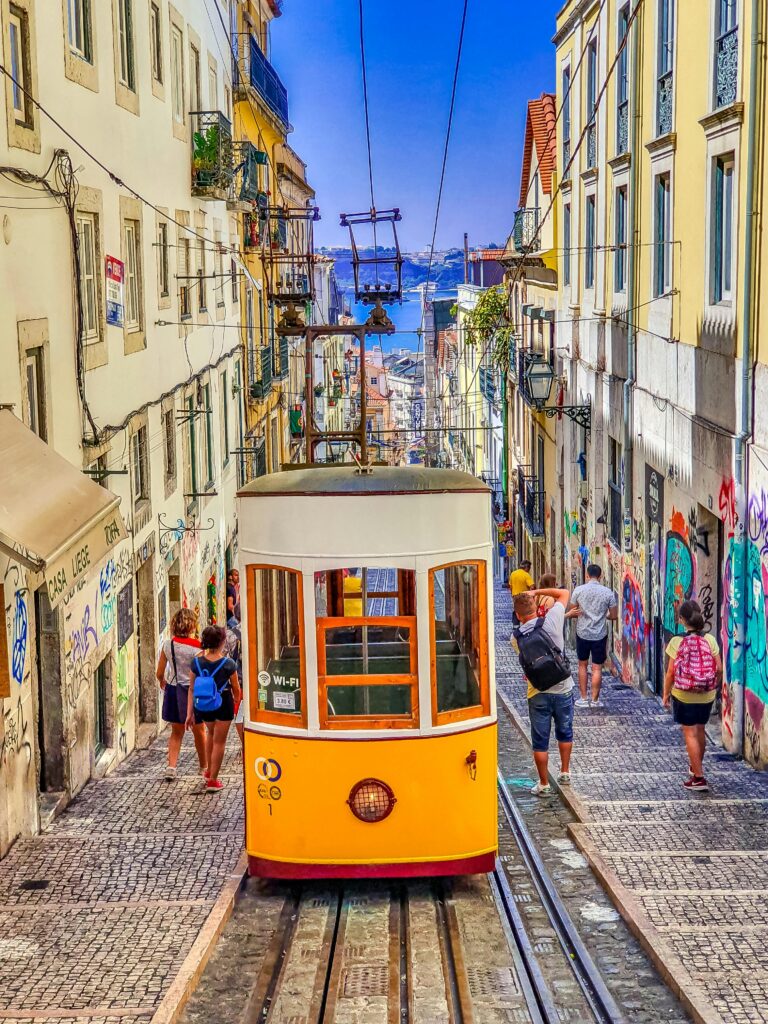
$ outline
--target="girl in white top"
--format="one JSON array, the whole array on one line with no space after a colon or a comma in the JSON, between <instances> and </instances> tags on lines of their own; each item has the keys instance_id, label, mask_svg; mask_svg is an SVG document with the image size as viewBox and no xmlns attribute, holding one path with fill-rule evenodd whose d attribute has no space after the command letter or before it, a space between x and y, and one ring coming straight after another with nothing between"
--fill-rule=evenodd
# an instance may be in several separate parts
<instances>
[{"instance_id":1,"label":"girl in white top","mask_svg":"<svg viewBox=\"0 0 768 1024\"><path fill-rule=\"evenodd\" d=\"M158 661L156 676L163 693L162 719L171 726L168 748L168 763L165 775L167 781L176 780L178 758L186 728L191 661L201 652L200 641L196 638L197 624L196 616L190 609L182 608L173 617L171 624L171 638L164 641ZM194 723L191 728L202 775L207 778L208 767L204 724L195 716Z\"/></svg>"}]
</instances>

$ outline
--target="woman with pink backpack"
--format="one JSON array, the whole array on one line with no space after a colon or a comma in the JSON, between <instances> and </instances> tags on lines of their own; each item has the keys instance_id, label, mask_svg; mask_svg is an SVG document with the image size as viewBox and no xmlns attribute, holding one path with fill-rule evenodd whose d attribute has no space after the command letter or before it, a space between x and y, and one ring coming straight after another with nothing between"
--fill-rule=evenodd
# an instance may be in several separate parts
<instances>
[{"instance_id":1,"label":"woman with pink backpack","mask_svg":"<svg viewBox=\"0 0 768 1024\"><path fill-rule=\"evenodd\" d=\"M722 677L722 662L716 638L710 633L705 633L705 624L701 609L697 602L688 599L679 607L678 618L686 633L671 638L665 652L669 658L664 683L663 705L672 708L674 721L681 725L690 763L689 777L682 783L690 791L706 792L710 789L703 772L703 760L706 744L705 727L709 719Z\"/></svg>"}]
</instances>

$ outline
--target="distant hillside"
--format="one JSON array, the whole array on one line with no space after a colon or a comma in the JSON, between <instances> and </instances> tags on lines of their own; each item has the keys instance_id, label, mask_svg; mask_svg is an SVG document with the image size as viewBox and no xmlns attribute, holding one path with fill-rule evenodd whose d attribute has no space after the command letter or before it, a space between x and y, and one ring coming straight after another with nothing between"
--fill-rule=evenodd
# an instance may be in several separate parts
<instances>
[{"instance_id":1,"label":"distant hillside","mask_svg":"<svg viewBox=\"0 0 768 1024\"><path fill-rule=\"evenodd\" d=\"M453 289L464 280L463 261L463 250L455 249L437 255L430 270L430 282L436 284L439 289ZM354 285L351 250L347 249L328 249L322 248L317 251L334 259L336 278L342 290L346 292L351 291ZM403 289L412 289L427 281L428 258L421 255L414 257L406 254L403 265ZM361 257L372 256L373 250L360 250Z\"/></svg>"}]
</instances>

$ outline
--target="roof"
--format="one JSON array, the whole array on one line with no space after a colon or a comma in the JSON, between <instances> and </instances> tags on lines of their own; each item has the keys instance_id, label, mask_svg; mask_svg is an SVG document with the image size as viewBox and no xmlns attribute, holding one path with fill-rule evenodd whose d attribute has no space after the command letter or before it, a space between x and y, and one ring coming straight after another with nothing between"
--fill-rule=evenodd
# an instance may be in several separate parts
<instances>
[{"instance_id":1,"label":"roof","mask_svg":"<svg viewBox=\"0 0 768 1024\"><path fill-rule=\"evenodd\" d=\"M504 256L505 248L488 248L474 250L469 253L469 262L492 261L498 261Z\"/></svg>"},{"instance_id":2,"label":"roof","mask_svg":"<svg viewBox=\"0 0 768 1024\"><path fill-rule=\"evenodd\" d=\"M523 208L528 206L530 181L532 166L537 163L544 194L552 196L552 177L556 162L556 96L550 93L543 93L538 99L529 101L528 106L523 157L519 206ZM534 144L536 151L536 161L532 160Z\"/></svg>"},{"instance_id":3,"label":"roof","mask_svg":"<svg viewBox=\"0 0 768 1024\"><path fill-rule=\"evenodd\" d=\"M265 475L249 483L239 491L238 496L242 498L268 496L309 496L405 494L442 494L454 492L470 492L489 493L486 483L471 475L457 470L427 468L423 466L386 467L373 466L370 473L360 473L354 464L339 465L325 464Z\"/></svg>"},{"instance_id":4,"label":"roof","mask_svg":"<svg viewBox=\"0 0 768 1024\"><path fill-rule=\"evenodd\" d=\"M41 571L44 567L50 602L54 608L82 578L88 575L114 546L127 536L118 506L121 499L89 478L42 440L8 409L0 411L0 548L17 561Z\"/></svg>"}]
</instances>

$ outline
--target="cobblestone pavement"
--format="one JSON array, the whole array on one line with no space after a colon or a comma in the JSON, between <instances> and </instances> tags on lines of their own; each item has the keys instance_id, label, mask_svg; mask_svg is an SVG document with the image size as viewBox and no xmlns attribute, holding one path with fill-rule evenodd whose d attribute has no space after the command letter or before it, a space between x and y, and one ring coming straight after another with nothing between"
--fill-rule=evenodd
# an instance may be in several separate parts
<instances>
[{"instance_id":1,"label":"cobblestone pavement","mask_svg":"<svg viewBox=\"0 0 768 1024\"><path fill-rule=\"evenodd\" d=\"M137 752L107 778L89 784L60 817L41 836L18 841L0 864L0 1018L25 1024L148 1024L209 916L224 883L233 871L243 847L242 773L239 740L233 732L222 772L225 789L216 795L203 793L191 740L185 739L177 782L164 782L166 736L159 738L148 750Z\"/></svg>"},{"instance_id":2,"label":"cobblestone pavement","mask_svg":"<svg viewBox=\"0 0 768 1024\"><path fill-rule=\"evenodd\" d=\"M768 773L759 773L711 744L704 765L711 792L689 793L681 786L689 768L680 731L658 702L606 675L603 690L605 709L576 709L572 783L566 795L580 822L569 829L624 915L631 921L672 985L681 989L685 1003L698 1019L726 1024L768 1024ZM525 687L516 657L509 642L512 626L508 591L496 588L496 663L498 687L527 731L528 721ZM529 777L508 780L521 790L531 785ZM558 766L553 739L553 768Z\"/></svg>"}]
</instances>

